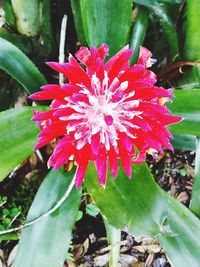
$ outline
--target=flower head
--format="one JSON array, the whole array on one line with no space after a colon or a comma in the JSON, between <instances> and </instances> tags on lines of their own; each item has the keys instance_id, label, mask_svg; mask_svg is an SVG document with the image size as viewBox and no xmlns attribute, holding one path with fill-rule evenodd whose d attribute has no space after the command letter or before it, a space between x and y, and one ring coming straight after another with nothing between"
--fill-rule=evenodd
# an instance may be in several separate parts
<instances>
[{"instance_id":1,"label":"flower head","mask_svg":"<svg viewBox=\"0 0 200 267\"><path fill-rule=\"evenodd\" d=\"M47 63L50 67L58 72L63 73L67 80L65 84L61 85L49 84L42 87L42 91L36 93L31 96L31 99L38 100L52 100L51 109L43 112L35 112L33 120L38 122L41 129L36 147L38 149L45 145L53 139L57 138L58 142L54 151L49 159L48 164L56 169L67 163L70 158L74 158L78 166L76 174L76 186L79 187L83 180L89 162L94 162L96 167L99 183L106 185L108 163L110 168L112 176L116 178L118 171L118 159L120 159L124 170L128 177L131 177L132 166L133 161L137 163L145 161L146 153L152 154L154 157L164 148L173 149L169 141L172 136L170 132L166 128L167 125L179 122L182 118L171 115L165 104L169 100L173 97L172 89L166 89L155 86L156 80L156 75L147 68L155 62L151 57L151 52L142 46L140 50L140 55L137 64L130 66L129 61L133 51L126 46L104 64L104 61L109 49L106 44L102 44L98 49L91 47L90 49L83 47L75 54L80 63L71 55L69 55L69 62L62 64L55 62L51 62Z\"/></svg>"}]
</instances>

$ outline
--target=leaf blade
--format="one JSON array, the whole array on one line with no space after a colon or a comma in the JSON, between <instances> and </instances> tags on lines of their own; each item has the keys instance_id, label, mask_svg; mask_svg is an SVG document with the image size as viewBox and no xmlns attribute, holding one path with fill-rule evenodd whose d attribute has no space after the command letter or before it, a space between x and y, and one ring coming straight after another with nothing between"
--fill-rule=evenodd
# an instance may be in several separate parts
<instances>
[{"instance_id":1,"label":"leaf blade","mask_svg":"<svg viewBox=\"0 0 200 267\"><path fill-rule=\"evenodd\" d=\"M18 48L8 41L0 37L0 69L4 70L6 72L19 82L25 89L29 94L33 93L37 91L41 85L43 85L47 83L44 77L39 71L32 61L21 51Z\"/></svg>"},{"instance_id":2,"label":"leaf blade","mask_svg":"<svg viewBox=\"0 0 200 267\"><path fill-rule=\"evenodd\" d=\"M81 0L81 9L83 25L86 40L89 46L93 45L97 47L103 43L107 43L110 47L110 51L109 56L113 55L117 52L126 44L131 23L132 1L130 0L121 1L113 0L108 1L104 0L99 1L97 0Z\"/></svg>"},{"instance_id":3,"label":"leaf blade","mask_svg":"<svg viewBox=\"0 0 200 267\"><path fill-rule=\"evenodd\" d=\"M1 134L0 143L1 150L0 157L0 181L4 179L6 175L7 175L19 164L30 155L33 151L33 147L36 141L37 135L39 131L38 127L35 123L30 120L33 115L32 111L33 109L32 107L26 107L24 108L20 108L7 110L0 113L0 130ZM43 110L45 107L38 107L34 109Z\"/></svg>"},{"instance_id":4,"label":"leaf blade","mask_svg":"<svg viewBox=\"0 0 200 267\"><path fill-rule=\"evenodd\" d=\"M169 128L172 132L174 134L186 134L200 136L200 107L199 103L200 99L200 90L198 89L186 90L182 89L184 90L176 90L174 91L175 97L173 100L172 104L169 105L169 109L173 112L172 113L183 117L185 119L180 123L175 125L171 125Z\"/></svg>"},{"instance_id":5,"label":"leaf blade","mask_svg":"<svg viewBox=\"0 0 200 267\"><path fill-rule=\"evenodd\" d=\"M118 228L125 229L129 234L136 235L141 235L156 236L165 250L171 261L174 266L178 266L187 267L192 262L194 267L198 267L200 258L198 250L199 251L200 245L198 241L200 237L200 222L190 211L181 204L176 201L166 193L159 188L152 178L148 168L145 164L133 165L133 178L129 181L120 167L118 178L114 180L109 176L108 182L105 190L101 188L95 178L95 170L93 166L89 166L89 169L87 173L86 188L93 198L96 204L100 209L102 214L105 215L109 223ZM165 225L166 219L167 221L167 225ZM183 265L179 265L181 261Z\"/></svg>"},{"instance_id":6,"label":"leaf blade","mask_svg":"<svg viewBox=\"0 0 200 267\"><path fill-rule=\"evenodd\" d=\"M81 195L81 190L76 190L74 187L73 189L68 197L59 208L59 209L52 214L42 219L38 222L23 230L14 264L15 267L36 267L40 266L47 267L62 267L68 250L71 237L71 231L76 219ZM40 188L33 202L27 217L27 221L29 221L39 217L51 208L55 203L61 199L68 187L74 175L75 169L74 169L69 173L65 173L61 168L57 171L50 171ZM31 245L27 251L27 243L31 242Z\"/></svg>"},{"instance_id":7,"label":"leaf blade","mask_svg":"<svg viewBox=\"0 0 200 267\"><path fill-rule=\"evenodd\" d=\"M149 13L147 8L143 7L138 7L138 13L135 20L134 24L131 31L130 42L130 48L133 48L134 53L133 54L131 58L131 63L132 65L136 63L139 56L139 51L140 45L142 45L145 38L146 33L148 25L148 17Z\"/></svg>"}]
</instances>

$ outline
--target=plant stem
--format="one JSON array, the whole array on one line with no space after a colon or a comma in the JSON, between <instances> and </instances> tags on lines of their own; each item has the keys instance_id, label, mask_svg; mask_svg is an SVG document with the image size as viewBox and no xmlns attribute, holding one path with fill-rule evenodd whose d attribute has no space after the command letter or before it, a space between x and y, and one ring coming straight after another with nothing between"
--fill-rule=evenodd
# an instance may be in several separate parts
<instances>
[{"instance_id":1,"label":"plant stem","mask_svg":"<svg viewBox=\"0 0 200 267\"><path fill-rule=\"evenodd\" d=\"M117 267L120 254L120 250L121 234L121 230L119 229L117 229L110 224L108 222L106 218L107 217L103 217L106 229L108 242L109 242L111 246L110 255L109 263L109 267Z\"/></svg>"},{"instance_id":2,"label":"plant stem","mask_svg":"<svg viewBox=\"0 0 200 267\"><path fill-rule=\"evenodd\" d=\"M199 217L200 217L200 204L199 206L200 200L200 138L198 138L197 146L196 149L195 166L195 179L192 192L192 196L191 201L190 208L193 213Z\"/></svg>"}]
</instances>

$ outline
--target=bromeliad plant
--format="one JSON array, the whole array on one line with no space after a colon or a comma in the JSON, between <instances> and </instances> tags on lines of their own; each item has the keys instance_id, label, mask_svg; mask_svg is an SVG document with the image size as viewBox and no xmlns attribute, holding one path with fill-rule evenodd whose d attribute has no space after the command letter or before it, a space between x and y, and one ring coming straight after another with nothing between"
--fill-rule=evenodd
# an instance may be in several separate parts
<instances>
[{"instance_id":1,"label":"bromeliad plant","mask_svg":"<svg viewBox=\"0 0 200 267\"><path fill-rule=\"evenodd\" d=\"M160 243L173 266L178 267L199 266L200 221L199 196L199 156L196 160L196 175L191 204L191 211L160 189L153 179L145 162L146 152L154 157L164 148L173 149L170 143L171 133L175 134L175 143L185 148L195 149L193 141L200 133L200 108L199 104L200 94L199 85L193 90L178 90L166 89L155 85L157 79L155 74L149 69L155 61L151 58L151 51L141 46L147 31L146 40L153 38L161 45L165 44L147 33L149 11L152 24L160 21L163 31L163 37L167 41L167 48L159 46L159 62L163 61L163 54L167 53L164 60L174 61L176 57L180 57L177 34L172 19L168 13L170 6L159 1L136 0L132 7L132 0L119 1L115 0L77 0L71 2L77 34L82 45L76 54L78 61L70 54L67 63L48 62L49 66L66 77L64 84L48 84L32 62L17 47L0 37L0 67L23 85L34 101L45 100L52 100L50 107L46 106L28 107L8 110L0 114L1 147L0 160L0 179L2 180L23 160L31 154L40 127L39 139L35 149L39 149L53 139L57 139L56 147L48 162L55 170L50 170L36 195L27 217L25 224L15 229L10 229L0 232L1 239L9 238L8 234L23 228L14 265L16 267L61 267L65 259L79 207L82 184L92 197L104 218L108 235L108 239L112 246L110 266L117 266L119 251L120 231L125 229L130 235L155 236ZM184 58L193 62L194 68L187 78L191 81L200 68L194 61L200 59L200 45L193 39L194 25L198 26L199 22L191 15L199 6L199 0L187 1L186 3L187 20L185 35L185 46L181 51ZM72 159L75 165L70 172L65 172L62 166ZM178 62L163 72L167 75L182 63ZM131 25L131 15L133 7L138 12L132 27ZM164 1L175 5L176 9L180 8L180 0ZM17 27L19 33L23 33L23 23L18 19ZM186 84L184 80L175 80L179 84ZM173 97L173 101L170 105L171 115L167 107ZM15 12L18 6L11 5ZM170 131L165 127L172 124ZM31 5L35 2L36 8L38 1L31 1ZM36 92L42 84L42 91ZM191 46L196 58L191 53ZM110 48L108 59L108 44ZM130 43L130 48L125 43ZM156 18L152 19L152 13Z\"/></svg>"}]
</instances>

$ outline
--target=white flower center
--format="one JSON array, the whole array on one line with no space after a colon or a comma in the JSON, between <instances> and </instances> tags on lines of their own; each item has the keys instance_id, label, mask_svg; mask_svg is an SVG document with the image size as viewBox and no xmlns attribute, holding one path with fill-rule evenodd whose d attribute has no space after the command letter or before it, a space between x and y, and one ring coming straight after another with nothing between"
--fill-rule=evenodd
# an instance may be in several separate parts
<instances>
[{"instance_id":1,"label":"white flower center","mask_svg":"<svg viewBox=\"0 0 200 267\"><path fill-rule=\"evenodd\" d=\"M133 100L132 98L135 94L134 90L128 93L125 91L128 87L128 81L120 83L118 78L115 78L109 86L109 80L107 72L105 71L102 83L94 73L91 79L92 92L82 84L77 84L83 89L79 92L87 97L88 101L75 101L70 97L65 99L68 101L67 107L73 108L75 112L71 115L59 118L62 120L73 120L73 123L69 122L67 126L67 133L74 132L74 137L77 142L77 149L81 149L86 143L91 143L92 139L92 136L98 133L100 136L100 143L105 145L107 151L109 151L111 144L116 150L117 148L118 132L125 132L129 137L134 138L136 137L130 132L130 129L139 128L131 122L134 117L142 113L133 109L139 105L139 100Z\"/></svg>"}]
</instances>

